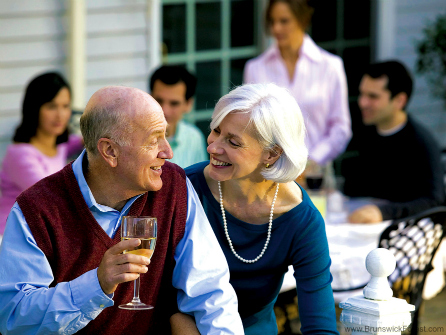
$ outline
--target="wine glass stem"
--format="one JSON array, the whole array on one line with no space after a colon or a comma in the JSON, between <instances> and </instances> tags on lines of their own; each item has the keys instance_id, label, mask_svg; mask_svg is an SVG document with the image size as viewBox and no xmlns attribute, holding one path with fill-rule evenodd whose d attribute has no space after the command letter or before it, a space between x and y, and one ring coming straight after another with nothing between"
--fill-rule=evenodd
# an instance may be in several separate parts
<instances>
[{"instance_id":1,"label":"wine glass stem","mask_svg":"<svg viewBox=\"0 0 446 335\"><path fill-rule=\"evenodd\" d=\"M135 303L139 303L141 302L139 296L140 281L140 277L138 277L134 282L134 296L132 302Z\"/></svg>"}]
</instances>

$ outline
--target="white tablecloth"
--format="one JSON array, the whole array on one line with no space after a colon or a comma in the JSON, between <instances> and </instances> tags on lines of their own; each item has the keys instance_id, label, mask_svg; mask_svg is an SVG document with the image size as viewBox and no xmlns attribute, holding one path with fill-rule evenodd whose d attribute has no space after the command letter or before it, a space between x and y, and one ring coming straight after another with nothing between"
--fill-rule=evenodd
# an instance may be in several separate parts
<instances>
[{"instance_id":1,"label":"white tablecloth","mask_svg":"<svg viewBox=\"0 0 446 335\"><path fill-rule=\"evenodd\" d=\"M330 252L330 256L332 261L331 270L333 278L332 289L346 289L360 286L368 283L370 276L365 267L365 260L369 252L378 247L379 239L381 234L392 221L387 221L374 224L355 224L347 223L347 212L343 213L340 212L334 213L327 212L325 219L326 223L326 231ZM433 261L434 270L429 273L426 282L423 294L423 299L429 299L435 296L445 286L444 271L446 268L446 243L443 241ZM290 265L289 270L285 276L281 291L282 292L295 288L295 281L293 275L294 269ZM334 293L335 301L339 302L351 296L362 294L362 289L343 293ZM345 207L350 211L369 200L363 199L360 201L350 201Z\"/></svg>"}]
</instances>

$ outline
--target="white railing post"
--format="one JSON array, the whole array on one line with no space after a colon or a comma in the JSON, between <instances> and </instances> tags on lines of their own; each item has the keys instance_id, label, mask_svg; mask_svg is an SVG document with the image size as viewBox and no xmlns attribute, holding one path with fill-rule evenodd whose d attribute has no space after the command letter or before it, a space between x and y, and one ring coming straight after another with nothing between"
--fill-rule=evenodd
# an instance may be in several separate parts
<instances>
[{"instance_id":1,"label":"white railing post","mask_svg":"<svg viewBox=\"0 0 446 335\"><path fill-rule=\"evenodd\" d=\"M411 317L410 312L415 310L415 306L407 303L404 299L394 298L392 290L389 286L387 278L395 269L395 256L388 250L381 247L370 252L366 259L366 268L372 277L370 281L363 291L363 295L359 295L354 297L349 298L340 303L339 307L343 309L340 320L352 335L380 334L393 335L399 335L403 331L408 328L411 322Z\"/></svg>"}]
</instances>

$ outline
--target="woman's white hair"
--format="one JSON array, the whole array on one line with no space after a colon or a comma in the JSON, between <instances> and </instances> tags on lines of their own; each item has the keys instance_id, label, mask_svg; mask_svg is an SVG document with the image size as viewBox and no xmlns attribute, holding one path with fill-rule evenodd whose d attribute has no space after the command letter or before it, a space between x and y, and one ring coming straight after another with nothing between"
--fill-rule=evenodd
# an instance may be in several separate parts
<instances>
[{"instance_id":1,"label":"woman's white hair","mask_svg":"<svg viewBox=\"0 0 446 335\"><path fill-rule=\"evenodd\" d=\"M272 83L266 84L247 84L236 88L221 98L216 105L212 117L210 128L214 130L229 113L250 113L250 122L255 134L264 150L273 150L279 146L283 151L279 159L271 167L263 169L262 174L265 179L283 183L295 180L304 170L307 162L308 152L305 142L306 131L302 114L297 102L287 89L278 86Z\"/></svg>"}]
</instances>

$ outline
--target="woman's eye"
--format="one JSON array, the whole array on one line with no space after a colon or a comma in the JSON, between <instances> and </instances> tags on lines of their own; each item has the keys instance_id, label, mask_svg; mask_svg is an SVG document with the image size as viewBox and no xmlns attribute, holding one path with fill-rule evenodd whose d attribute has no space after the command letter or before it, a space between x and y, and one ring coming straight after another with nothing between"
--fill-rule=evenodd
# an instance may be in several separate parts
<instances>
[{"instance_id":1,"label":"woman's eye","mask_svg":"<svg viewBox=\"0 0 446 335\"><path fill-rule=\"evenodd\" d=\"M220 133L220 130L218 128L214 128L213 131L218 134Z\"/></svg>"},{"instance_id":2,"label":"woman's eye","mask_svg":"<svg viewBox=\"0 0 446 335\"><path fill-rule=\"evenodd\" d=\"M230 140L229 139L229 143L233 146L239 147L240 145L239 144L234 142Z\"/></svg>"}]
</instances>

